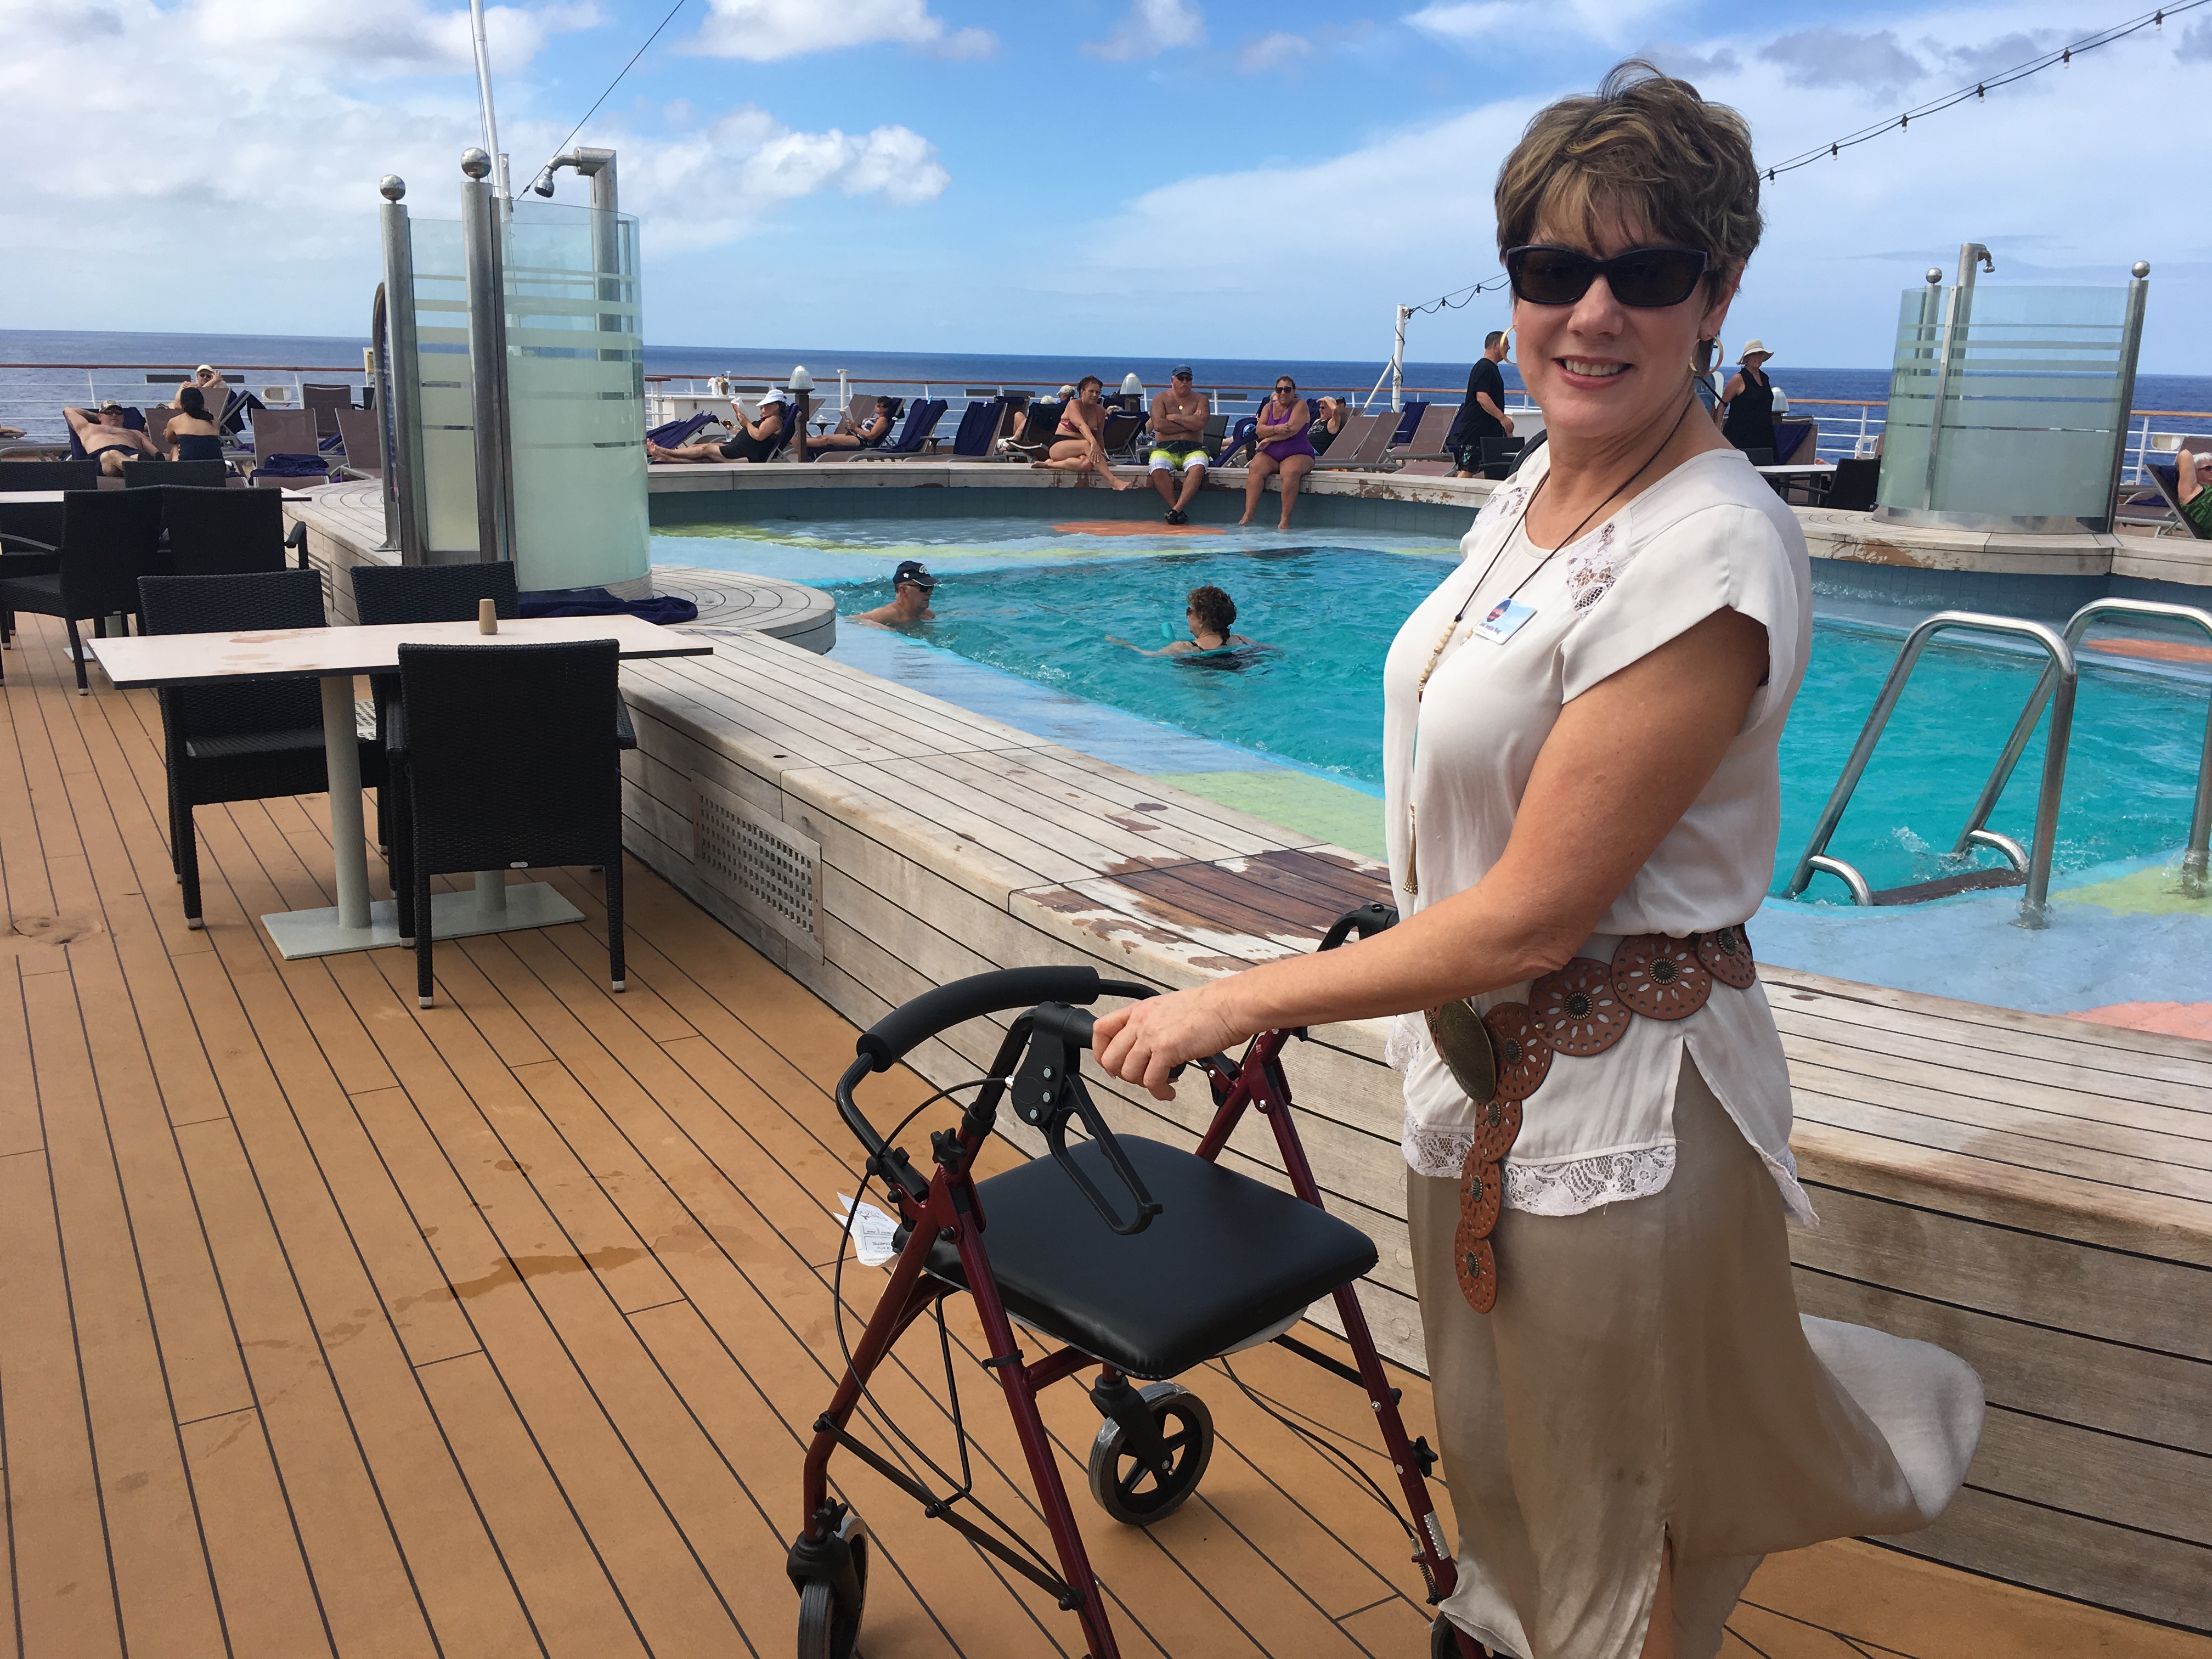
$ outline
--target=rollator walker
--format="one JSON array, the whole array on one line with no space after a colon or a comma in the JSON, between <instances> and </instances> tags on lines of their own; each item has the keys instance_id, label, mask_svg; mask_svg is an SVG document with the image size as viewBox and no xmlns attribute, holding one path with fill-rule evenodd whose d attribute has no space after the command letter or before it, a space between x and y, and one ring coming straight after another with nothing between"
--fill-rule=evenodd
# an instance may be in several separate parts
<instances>
[{"instance_id":1,"label":"rollator walker","mask_svg":"<svg viewBox=\"0 0 2212 1659\"><path fill-rule=\"evenodd\" d=\"M946 984L896 1009L864 1034L836 1091L837 1108L898 1210L896 1264L805 1457L803 1530L788 1552L787 1573L800 1595L799 1659L852 1659L868 1589L869 1544L859 1516L828 1488L832 1454L848 1452L1080 1620L1091 1659L1118 1659L1119 1651L1036 1400L1046 1386L1096 1367L1088 1391L1103 1419L1087 1460L1091 1495L1115 1521L1146 1527L1170 1516L1197 1488L1212 1450L1212 1414L1200 1398L1168 1378L1270 1340L1365 1390L1397 1478L1431 1607L1455 1588L1455 1567L1427 1490L1437 1454L1409 1439L1352 1286L1378 1260L1367 1236L1327 1212L1300 1142L1279 1054L1295 1031L1267 1031L1252 1040L1241 1062L1204 1059L1217 1110L1195 1153L1109 1130L1078 1073L1098 997L1149 998L1152 988L1063 966L989 972ZM1050 1561L975 1499L943 1303L959 1291L973 1296L988 1353L981 1362L1003 1390L1056 1559ZM857 1085L961 1023L1020 1008L985 1079L935 1094L891 1133L953 1093L975 1091L956 1127L932 1133L930 1174L877 1131L854 1099ZM957 1478L930 1459L867 1396L867 1384L903 1333L932 1313L939 1326L950 1413L960 1450ZM1268 1118L1291 1194L1218 1166L1218 1158L1249 1107ZM1050 1155L977 1182L974 1161L1010 1094L1012 1112L1043 1136ZM1289 1334L1312 1301L1332 1296L1355 1363L1349 1365ZM938 1492L851 1431L863 1400L948 1491ZM1396 913L1372 904L1339 919L1320 949L1389 927ZM1475 1659L1480 1648L1440 1622L1432 1650ZM1016 1323L1055 1346L1034 1360L1021 1351ZM1401 1521L1395 1504L1341 1452L1332 1452ZM1279 1419L1323 1449L1332 1449L1286 1417ZM1069 1143L1073 1120L1089 1135Z\"/></svg>"}]
</instances>

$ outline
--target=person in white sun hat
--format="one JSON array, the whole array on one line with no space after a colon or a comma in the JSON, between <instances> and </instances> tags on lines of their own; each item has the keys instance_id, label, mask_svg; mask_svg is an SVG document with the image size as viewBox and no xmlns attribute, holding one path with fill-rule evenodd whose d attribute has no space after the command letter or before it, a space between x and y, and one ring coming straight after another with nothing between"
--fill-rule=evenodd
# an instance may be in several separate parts
<instances>
[{"instance_id":1,"label":"person in white sun hat","mask_svg":"<svg viewBox=\"0 0 2212 1659\"><path fill-rule=\"evenodd\" d=\"M1723 387L1718 413L1723 436L1740 451L1765 450L1770 461L1777 458L1774 424L1774 389L1763 368L1772 355L1758 338L1747 340L1741 354L1738 371Z\"/></svg>"}]
</instances>

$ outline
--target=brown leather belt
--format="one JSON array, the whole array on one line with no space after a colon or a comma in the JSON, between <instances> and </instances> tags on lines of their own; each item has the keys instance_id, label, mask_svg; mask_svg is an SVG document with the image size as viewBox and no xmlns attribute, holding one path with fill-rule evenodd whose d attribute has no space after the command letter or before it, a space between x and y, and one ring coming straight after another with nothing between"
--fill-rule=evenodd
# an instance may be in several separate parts
<instances>
[{"instance_id":1,"label":"brown leather belt","mask_svg":"<svg viewBox=\"0 0 2212 1659\"><path fill-rule=\"evenodd\" d=\"M1706 1005L1715 981L1742 990L1758 977L1747 933L1740 925L1679 938L1656 933L1623 939L1609 963L1582 956L1534 982L1528 1002L1500 1004L1479 1015L1464 999L1425 1012L1432 1042L1477 1109L1476 1134L1462 1168L1455 1257L1462 1291L1474 1311L1486 1314L1495 1304L1498 1273L1490 1237L1503 1207L1502 1163L1521 1131L1524 1101L1544 1082L1556 1054L1591 1058L1618 1044L1635 1016L1667 1021L1686 1018Z\"/></svg>"}]
</instances>

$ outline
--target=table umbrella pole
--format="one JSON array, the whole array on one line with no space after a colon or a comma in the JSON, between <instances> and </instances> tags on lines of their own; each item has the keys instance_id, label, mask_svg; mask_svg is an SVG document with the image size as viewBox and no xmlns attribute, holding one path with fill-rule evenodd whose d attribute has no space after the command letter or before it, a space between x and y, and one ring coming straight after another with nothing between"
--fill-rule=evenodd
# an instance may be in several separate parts
<instances>
[{"instance_id":1,"label":"table umbrella pole","mask_svg":"<svg viewBox=\"0 0 2212 1659\"><path fill-rule=\"evenodd\" d=\"M501 912L507 908L507 886L505 869L488 869L476 872L474 877L477 905L480 909L489 912Z\"/></svg>"}]
</instances>

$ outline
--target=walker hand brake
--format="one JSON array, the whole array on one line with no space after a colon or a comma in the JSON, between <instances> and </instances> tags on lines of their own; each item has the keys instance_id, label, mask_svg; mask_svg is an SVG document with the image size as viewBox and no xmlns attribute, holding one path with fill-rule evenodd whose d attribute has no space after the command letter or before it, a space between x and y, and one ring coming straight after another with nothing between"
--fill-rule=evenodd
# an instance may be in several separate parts
<instances>
[{"instance_id":1,"label":"walker hand brake","mask_svg":"<svg viewBox=\"0 0 2212 1659\"><path fill-rule=\"evenodd\" d=\"M1030 1044L1012 1083L1012 1104L1022 1121L1043 1132L1051 1155L1113 1232L1128 1237L1143 1231L1164 1207L1153 1200L1088 1093L1078 1073L1080 1050L1090 1046L1093 1017L1086 1011L1049 1001L1034 1009ZM1066 1137L1069 1117L1079 1116L1135 1206L1133 1218L1125 1223L1067 1150Z\"/></svg>"}]
</instances>

